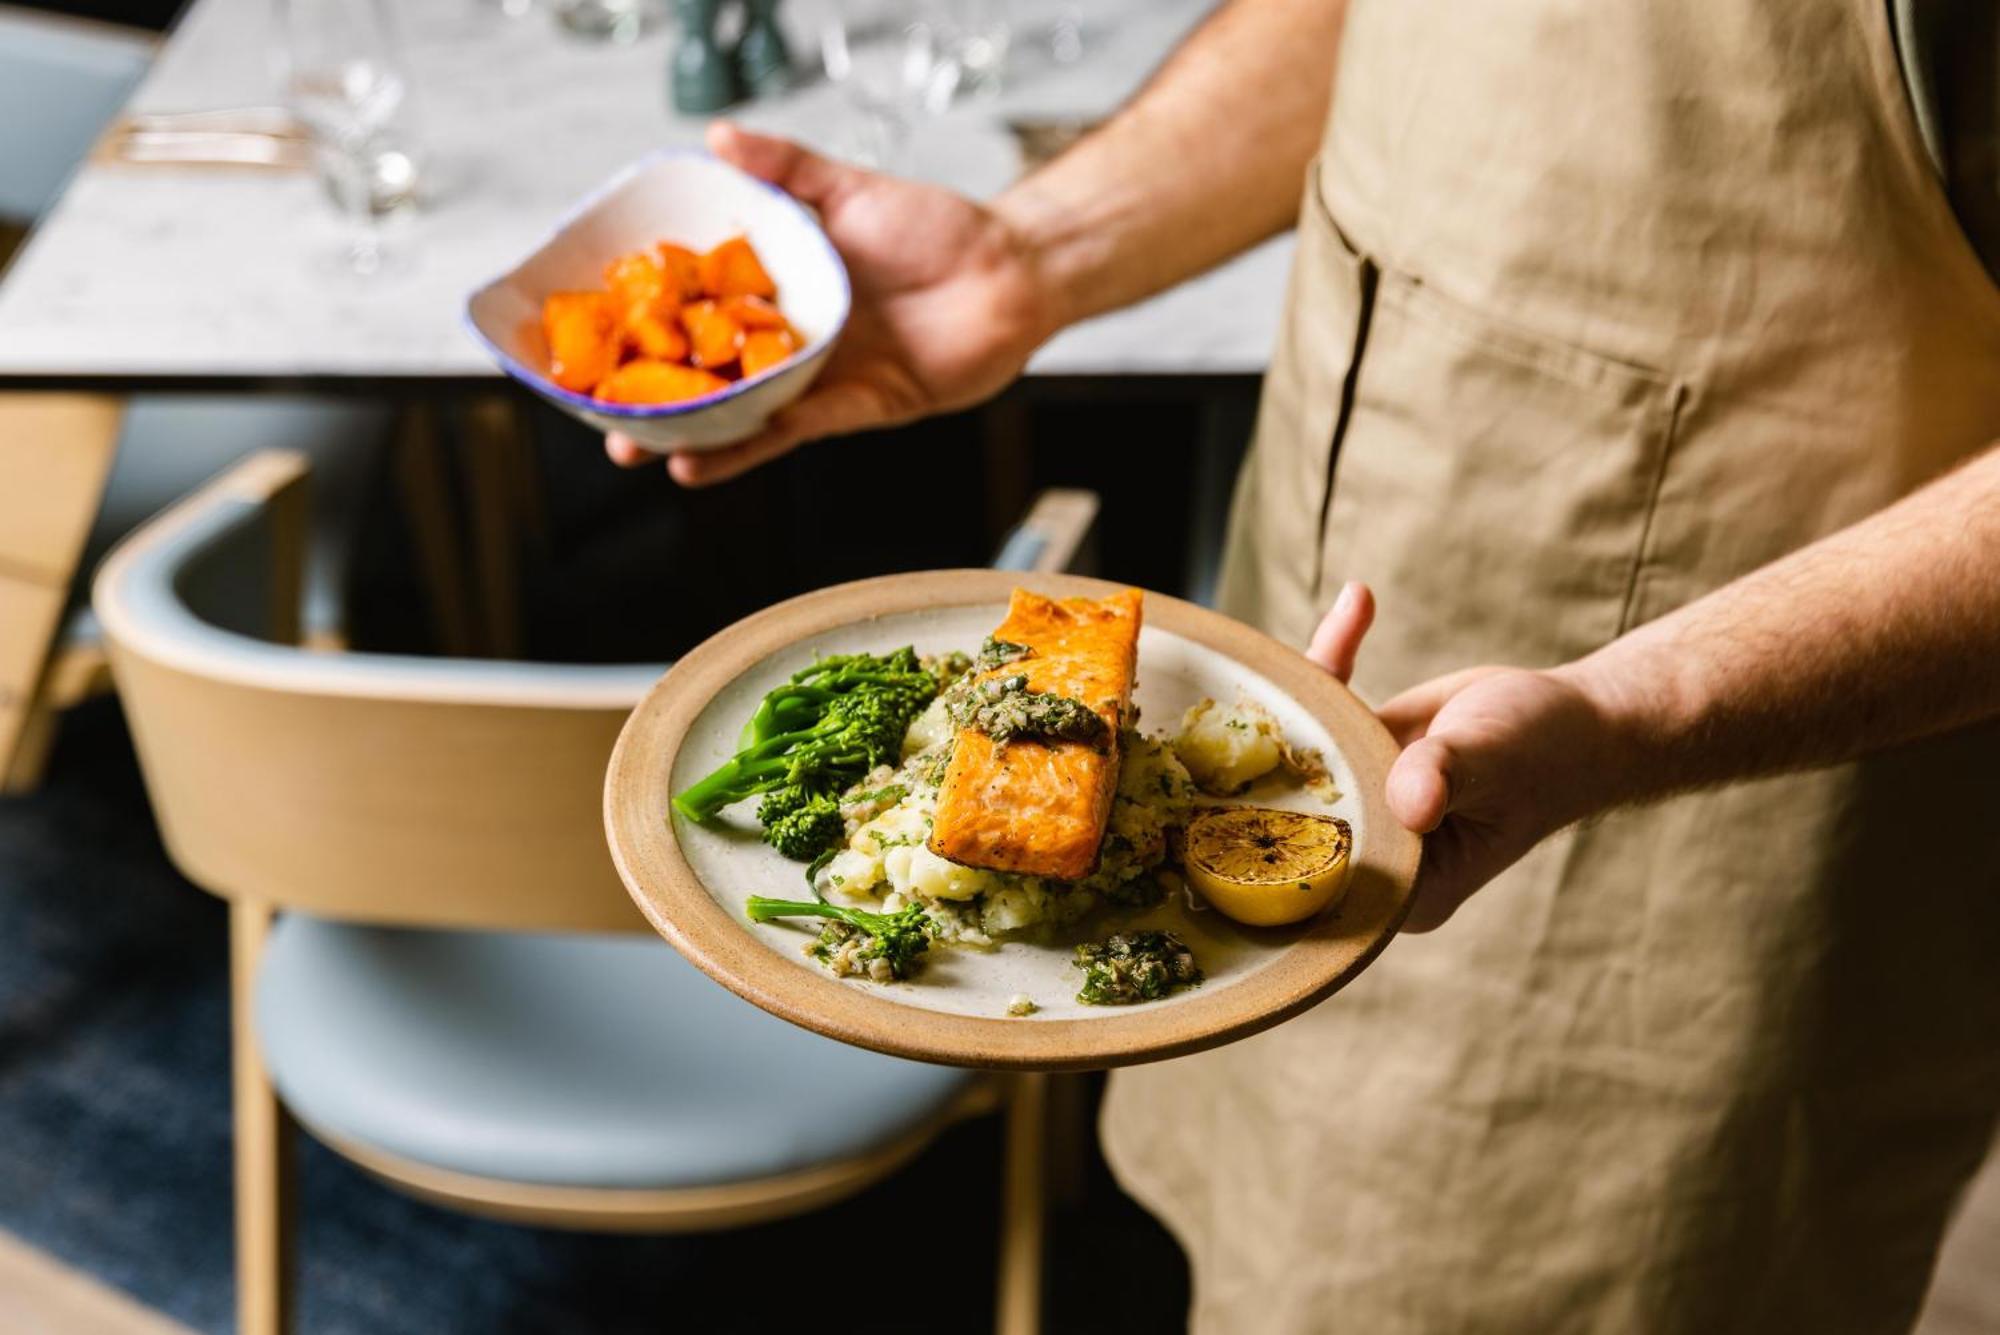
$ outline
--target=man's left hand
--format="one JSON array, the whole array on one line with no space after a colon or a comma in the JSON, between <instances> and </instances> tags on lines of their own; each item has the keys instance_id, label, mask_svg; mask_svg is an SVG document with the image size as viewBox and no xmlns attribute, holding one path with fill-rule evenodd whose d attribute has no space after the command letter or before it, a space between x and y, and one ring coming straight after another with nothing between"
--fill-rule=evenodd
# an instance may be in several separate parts
<instances>
[{"instance_id":1,"label":"man's left hand","mask_svg":"<svg viewBox=\"0 0 2000 1335\"><path fill-rule=\"evenodd\" d=\"M1550 834L1617 801L1626 776L1610 718L1573 671L1477 666L1434 679L1402 692L1377 711L1402 750L1387 779L1387 802L1400 824L1425 836L1416 900L1402 930L1424 933L1444 923L1467 898ZM1365 584L1348 584L1314 634L1307 656L1345 683L1374 615L1373 596Z\"/></svg>"}]
</instances>

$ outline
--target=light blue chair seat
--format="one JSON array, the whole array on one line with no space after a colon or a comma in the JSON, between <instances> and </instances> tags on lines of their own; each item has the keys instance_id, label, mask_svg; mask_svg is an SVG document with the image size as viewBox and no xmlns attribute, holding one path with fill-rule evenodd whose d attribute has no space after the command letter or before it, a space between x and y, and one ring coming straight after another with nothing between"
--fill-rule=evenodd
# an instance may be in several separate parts
<instances>
[{"instance_id":1,"label":"light blue chair seat","mask_svg":"<svg viewBox=\"0 0 2000 1335\"><path fill-rule=\"evenodd\" d=\"M255 1025L266 1066L283 1102L316 1133L441 1169L524 1183L607 1188L692 1188L778 1176L865 1153L929 1123L976 1077L966 1072L917 1064L848 1047L771 1017L715 984L660 941L638 937L435 931L348 925L291 913L280 920L266 949L256 989Z\"/></svg>"}]
</instances>

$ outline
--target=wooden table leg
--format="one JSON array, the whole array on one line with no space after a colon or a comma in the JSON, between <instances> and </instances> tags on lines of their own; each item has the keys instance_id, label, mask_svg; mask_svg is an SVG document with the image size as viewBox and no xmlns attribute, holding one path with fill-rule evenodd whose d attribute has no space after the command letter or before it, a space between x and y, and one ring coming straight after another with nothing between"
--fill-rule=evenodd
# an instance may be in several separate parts
<instances>
[{"instance_id":1,"label":"wooden table leg","mask_svg":"<svg viewBox=\"0 0 2000 1335\"><path fill-rule=\"evenodd\" d=\"M125 402L118 397L74 394L0 394L0 775L9 789L30 783L35 776L14 763L24 744L37 753L49 722L39 716L44 679L84 546L100 506L122 423Z\"/></svg>"},{"instance_id":2,"label":"wooden table leg","mask_svg":"<svg viewBox=\"0 0 2000 1335\"><path fill-rule=\"evenodd\" d=\"M516 401L500 394L479 395L464 404L457 434L460 470L467 501L472 570L485 649L497 658L519 657L522 647L520 558L523 540L531 528L522 485L529 443Z\"/></svg>"},{"instance_id":3,"label":"wooden table leg","mask_svg":"<svg viewBox=\"0 0 2000 1335\"><path fill-rule=\"evenodd\" d=\"M448 657L473 656L479 645L458 530L457 511L436 413L428 403L408 406L399 416L393 447L395 477L419 569L428 595L437 648Z\"/></svg>"},{"instance_id":4,"label":"wooden table leg","mask_svg":"<svg viewBox=\"0 0 2000 1335\"><path fill-rule=\"evenodd\" d=\"M982 492L985 504L984 520L988 535L997 541L1022 514L1029 500L1033 470L1031 416L1026 389L1016 386L979 410L982 464Z\"/></svg>"},{"instance_id":5,"label":"wooden table leg","mask_svg":"<svg viewBox=\"0 0 2000 1335\"><path fill-rule=\"evenodd\" d=\"M1046 1209L1044 1167L1048 1076L1024 1073L1010 1079L1005 1111L1005 1178L1003 1184L996 1322L997 1335L1037 1335L1041 1325L1043 1254Z\"/></svg>"},{"instance_id":6,"label":"wooden table leg","mask_svg":"<svg viewBox=\"0 0 2000 1335\"><path fill-rule=\"evenodd\" d=\"M1046 1183L1051 1203L1059 1208L1073 1208L1082 1204L1088 1188L1088 1171L1097 1136L1092 1116L1096 1104L1092 1082L1102 1077L1073 1073L1049 1075L1047 1081Z\"/></svg>"}]
</instances>

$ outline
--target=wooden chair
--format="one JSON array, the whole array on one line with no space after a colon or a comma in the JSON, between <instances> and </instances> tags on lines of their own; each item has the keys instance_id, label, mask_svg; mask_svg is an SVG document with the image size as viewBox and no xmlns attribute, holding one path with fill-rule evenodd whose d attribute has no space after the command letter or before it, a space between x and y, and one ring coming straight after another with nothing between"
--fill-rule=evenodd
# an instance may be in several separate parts
<instances>
[{"instance_id":1,"label":"wooden chair","mask_svg":"<svg viewBox=\"0 0 2000 1335\"><path fill-rule=\"evenodd\" d=\"M562 666L305 652L296 647L306 467L299 455L272 451L248 459L130 535L100 567L93 599L169 856L190 879L230 904L239 1307L244 1335L266 1335L286 1327L287 1126L290 1118L374 1175L415 1194L474 1213L559 1227L666 1231L725 1227L802 1212L855 1192L895 1170L954 1119L1001 1107L1007 1118L998 1325L1008 1335L1038 1328L1043 1084L918 1065L839 1045L765 1015L704 978L649 932L612 871L600 824L601 778L618 728L659 667ZM1033 564L1048 569L1078 552L1089 519L1072 496L1042 508Z\"/></svg>"}]
</instances>

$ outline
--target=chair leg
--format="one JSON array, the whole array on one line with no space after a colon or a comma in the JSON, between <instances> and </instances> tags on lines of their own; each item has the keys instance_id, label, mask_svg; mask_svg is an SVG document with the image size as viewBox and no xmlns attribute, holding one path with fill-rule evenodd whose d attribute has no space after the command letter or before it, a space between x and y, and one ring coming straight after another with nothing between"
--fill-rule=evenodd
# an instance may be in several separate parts
<instances>
[{"instance_id":1,"label":"chair leg","mask_svg":"<svg viewBox=\"0 0 2000 1335\"><path fill-rule=\"evenodd\" d=\"M1005 1144L996 1322L997 1335L1036 1335L1040 1331L1045 1217L1044 1159L1047 1105L1047 1076L1026 1073L1010 1080L1005 1113Z\"/></svg>"},{"instance_id":2,"label":"chair leg","mask_svg":"<svg viewBox=\"0 0 2000 1335\"><path fill-rule=\"evenodd\" d=\"M0 774L13 775L17 737L30 726L51 649L58 639L73 580L111 468L124 410L122 399L59 393L0 393ZM41 757L28 756L19 770L23 780L34 777ZM46 743L46 731L30 743Z\"/></svg>"},{"instance_id":3,"label":"chair leg","mask_svg":"<svg viewBox=\"0 0 2000 1335\"><path fill-rule=\"evenodd\" d=\"M0 795L17 796L38 791L44 779L60 720L58 712L45 701L36 699L26 710L19 725L13 755L0 779Z\"/></svg>"},{"instance_id":4,"label":"chair leg","mask_svg":"<svg viewBox=\"0 0 2000 1335\"><path fill-rule=\"evenodd\" d=\"M288 1120L261 1065L254 1036L252 997L258 961L271 921L270 907L257 901L231 900L231 991L238 1335L284 1335L289 1328L288 1282L290 1265L291 1161Z\"/></svg>"},{"instance_id":5,"label":"chair leg","mask_svg":"<svg viewBox=\"0 0 2000 1335\"><path fill-rule=\"evenodd\" d=\"M11 759L0 776L0 795L23 795L40 789L63 716L69 710L113 688L107 656L100 642L60 646L53 653L32 698L27 703Z\"/></svg>"}]
</instances>

